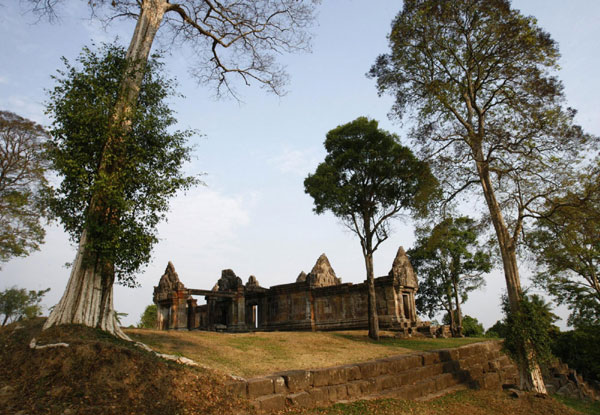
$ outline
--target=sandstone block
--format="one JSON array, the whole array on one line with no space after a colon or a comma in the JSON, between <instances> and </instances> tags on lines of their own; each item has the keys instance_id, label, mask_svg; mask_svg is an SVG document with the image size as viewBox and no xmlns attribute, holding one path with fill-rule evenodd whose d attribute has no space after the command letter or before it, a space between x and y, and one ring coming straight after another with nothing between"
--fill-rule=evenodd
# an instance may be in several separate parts
<instances>
[{"instance_id":1,"label":"sandstone block","mask_svg":"<svg viewBox=\"0 0 600 415\"><path fill-rule=\"evenodd\" d=\"M302 407L306 408L314 406L314 400L309 393L305 392L298 392L300 393L291 394L286 397L287 401L291 406Z\"/></svg>"},{"instance_id":2,"label":"sandstone block","mask_svg":"<svg viewBox=\"0 0 600 415\"><path fill-rule=\"evenodd\" d=\"M438 355L440 356L440 360L443 362L447 361L458 360L459 356L459 352L458 349L443 349L438 351Z\"/></svg>"},{"instance_id":3,"label":"sandstone block","mask_svg":"<svg viewBox=\"0 0 600 415\"><path fill-rule=\"evenodd\" d=\"M334 386L330 386L326 387L326 388L328 395L329 401L334 402L342 400L347 399L348 395L347 393L347 389L346 385L332 385Z\"/></svg>"},{"instance_id":4,"label":"sandstone block","mask_svg":"<svg viewBox=\"0 0 600 415\"><path fill-rule=\"evenodd\" d=\"M435 387L436 391L440 391L446 389L455 385L459 383L457 377L450 373L444 373L446 374L442 374L435 377Z\"/></svg>"},{"instance_id":5,"label":"sandstone block","mask_svg":"<svg viewBox=\"0 0 600 415\"><path fill-rule=\"evenodd\" d=\"M326 403L329 401L329 397L328 390L323 388L313 388L308 391L308 392L315 405L320 404Z\"/></svg>"},{"instance_id":6,"label":"sandstone block","mask_svg":"<svg viewBox=\"0 0 600 415\"><path fill-rule=\"evenodd\" d=\"M485 389L491 390L500 388L501 383L500 381L500 377L498 373L492 372L488 373L485 373L481 381L481 386Z\"/></svg>"},{"instance_id":7,"label":"sandstone block","mask_svg":"<svg viewBox=\"0 0 600 415\"><path fill-rule=\"evenodd\" d=\"M416 354L411 354L409 355L404 355L396 356L386 359L393 373L397 373L423 366L423 360L422 355Z\"/></svg>"},{"instance_id":8,"label":"sandstone block","mask_svg":"<svg viewBox=\"0 0 600 415\"><path fill-rule=\"evenodd\" d=\"M344 367L334 367L326 369L328 375L328 379L329 385L336 385L343 384L347 382L347 373Z\"/></svg>"},{"instance_id":9,"label":"sandstone block","mask_svg":"<svg viewBox=\"0 0 600 415\"><path fill-rule=\"evenodd\" d=\"M279 374L285 381L286 385L290 392L294 393L305 390L312 384L312 376L311 372L303 370L296 370L294 371L290 371L279 373Z\"/></svg>"},{"instance_id":10,"label":"sandstone block","mask_svg":"<svg viewBox=\"0 0 600 415\"><path fill-rule=\"evenodd\" d=\"M347 393L349 398L356 398L362 396L362 386L364 381L353 381L346 384L347 388Z\"/></svg>"},{"instance_id":11,"label":"sandstone block","mask_svg":"<svg viewBox=\"0 0 600 415\"><path fill-rule=\"evenodd\" d=\"M347 381L352 381L361 379L361 372L359 367L355 365L347 365L343 367L346 373L346 377Z\"/></svg>"},{"instance_id":12,"label":"sandstone block","mask_svg":"<svg viewBox=\"0 0 600 415\"><path fill-rule=\"evenodd\" d=\"M368 362L361 363L357 365L359 368L361 373L361 377L364 379L374 378L378 376L384 372L384 364L379 361L372 361Z\"/></svg>"},{"instance_id":13,"label":"sandstone block","mask_svg":"<svg viewBox=\"0 0 600 415\"><path fill-rule=\"evenodd\" d=\"M285 404L286 400L283 394L272 394L270 395L262 396L256 399L256 402L261 410L266 412L281 411L285 409Z\"/></svg>"},{"instance_id":14,"label":"sandstone block","mask_svg":"<svg viewBox=\"0 0 600 415\"><path fill-rule=\"evenodd\" d=\"M275 394L283 393L283 394L287 393L288 389L286 385L285 379L281 376L271 376L268 378L272 379Z\"/></svg>"},{"instance_id":15,"label":"sandstone block","mask_svg":"<svg viewBox=\"0 0 600 415\"><path fill-rule=\"evenodd\" d=\"M423 365L426 366L439 363L441 362L440 354L437 352L432 352L428 353L425 353L422 355L423 359Z\"/></svg>"},{"instance_id":16,"label":"sandstone block","mask_svg":"<svg viewBox=\"0 0 600 415\"><path fill-rule=\"evenodd\" d=\"M249 398L254 398L266 395L271 395L274 391L273 380L269 378L254 378L247 381L247 394Z\"/></svg>"},{"instance_id":17,"label":"sandstone block","mask_svg":"<svg viewBox=\"0 0 600 415\"><path fill-rule=\"evenodd\" d=\"M312 384L314 387L318 387L325 386L329 385L329 373L328 369L319 369L315 370L311 371Z\"/></svg>"}]
</instances>

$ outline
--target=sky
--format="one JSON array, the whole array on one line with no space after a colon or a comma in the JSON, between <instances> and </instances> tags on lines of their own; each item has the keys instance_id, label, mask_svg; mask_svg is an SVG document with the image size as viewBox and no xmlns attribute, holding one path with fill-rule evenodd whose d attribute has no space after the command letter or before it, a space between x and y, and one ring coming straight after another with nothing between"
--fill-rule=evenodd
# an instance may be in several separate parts
<instances>
[{"instance_id":1,"label":"sky","mask_svg":"<svg viewBox=\"0 0 600 415\"><path fill-rule=\"evenodd\" d=\"M361 283L366 277L359 241L331 214L315 215L311 198L304 193L303 180L325 157L323 142L327 131L364 115L380 121L380 127L405 138L406 128L387 118L393 101L389 96L378 97L373 80L365 76L377 55L388 52L387 36L393 17L400 11L402 2L383 0L324 0L319 9L313 32L312 52L279 56L290 77L286 95L278 98L255 85L238 87L242 102L231 99L214 99L214 90L192 78L193 56L189 50L178 48L165 51L166 73L178 80L178 91L185 97L170 100L181 128L193 128L202 133L189 141L195 148L193 161L185 167L189 174L201 174L205 184L173 198L167 222L158 226L160 242L155 247L150 264L138 274L138 288L115 287L114 309L128 315L122 319L124 325L136 324L145 307L152 303L152 291L170 260L187 288L212 289L223 269L230 268L245 281L253 274L264 287L293 282L301 271L309 272L321 253L325 253L342 282ZM52 25L28 13L25 1L0 1L0 107L48 126L50 121L44 113L48 90L54 86L51 76L62 67L61 56L73 62L83 47L116 39L126 46L135 26L133 21L117 21L105 29L99 22L90 19L85 1L68 1L68 6L59 10L60 20ZM561 53L559 78L563 81L568 105L579 110L576 120L589 133L600 135L600 120L598 116L599 78L600 1L592 0L514 0L513 7L538 18L538 24L558 42ZM17 258L0 265L0 290L14 286L35 290L51 287L42 304L47 308L59 302L70 274L66 264L74 259L76 249L58 223L47 224L46 243L27 258ZM477 318L487 328L501 318L500 298L505 286L503 273L497 270L486 276L486 287L470 295L463 312ZM394 233L375 253L375 275L387 275L399 245L408 250L414 242L414 222L407 216L393 222ZM485 210L481 200L474 198L463 213L478 217ZM568 311L561 307L555 311L563 320L559 325L564 328ZM524 286L530 271L523 266L521 270Z\"/></svg>"}]
</instances>

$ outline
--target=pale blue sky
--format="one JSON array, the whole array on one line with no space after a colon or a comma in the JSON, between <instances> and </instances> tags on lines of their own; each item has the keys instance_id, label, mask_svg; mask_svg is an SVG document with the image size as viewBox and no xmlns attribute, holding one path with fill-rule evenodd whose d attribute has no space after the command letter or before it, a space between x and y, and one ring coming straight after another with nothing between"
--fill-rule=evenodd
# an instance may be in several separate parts
<instances>
[{"instance_id":1,"label":"pale blue sky","mask_svg":"<svg viewBox=\"0 0 600 415\"><path fill-rule=\"evenodd\" d=\"M290 73L289 94L280 98L267 94L256 85L237 88L244 103L228 100L215 101L211 88L197 84L189 74L191 55L187 50L173 49L165 58L168 73L179 80L179 91L186 97L172 101L181 126L197 129L205 136L192 140L197 147L195 160L187 167L191 173L205 172L206 187L199 187L174 200L168 223L159 226L161 241L156 247L151 264L139 276L140 289L115 288L115 309L129 314L125 324L136 324L144 307L151 303L152 291L169 260L173 262L183 284L196 288L212 288L223 268L232 268L245 282L252 273L264 287L292 282L301 270L308 272L321 252L327 254L336 272L344 282L362 282L365 274L358 240L330 215L315 216L312 211L312 201L303 191L303 179L324 157L323 141L326 131L363 115L378 119L381 127L403 136L403 129L386 118L392 99L377 96L373 82L364 76L377 55L387 51L387 36L393 16L401 9L401 2L378 0L323 0L314 30L313 53L280 57ZM0 85L0 107L47 124L43 106L46 96L44 90L53 87L50 77L61 65L61 55L73 61L82 47L93 42L112 41L117 34L125 45L133 29L133 21L115 23L105 32L99 23L87 19L86 2L70 0L70 9L63 9L59 24L39 23L15 1L0 2ZM597 105L600 92L598 43L600 39L600 2L593 0L560 1L556 0L522 0L513 2L513 6L537 17L540 25L558 41L562 55L560 77L564 82L568 104L579 110L578 121L589 133L600 134ZM45 302L47 306L56 303L62 294L70 271L61 265L73 259L75 250L59 227L48 226L47 242L38 253L3 264L0 274L0 289L15 285L31 289L52 288ZM475 316L488 327L500 318L499 298L505 283L502 274L496 271L487 278L487 288L471 296L465 307L466 313ZM387 274L399 244L408 249L413 242L413 224L408 219L394 223L395 233L375 254L375 268L378 275ZM481 202L473 200L472 216L482 210Z\"/></svg>"}]
</instances>

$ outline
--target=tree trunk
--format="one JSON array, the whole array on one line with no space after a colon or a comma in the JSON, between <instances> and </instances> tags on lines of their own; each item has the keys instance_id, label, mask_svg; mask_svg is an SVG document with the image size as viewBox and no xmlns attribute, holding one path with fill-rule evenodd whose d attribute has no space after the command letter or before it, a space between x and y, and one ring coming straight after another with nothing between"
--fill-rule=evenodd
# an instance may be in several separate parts
<instances>
[{"instance_id":1,"label":"tree trunk","mask_svg":"<svg viewBox=\"0 0 600 415\"><path fill-rule=\"evenodd\" d=\"M369 338L375 340L379 340L379 330L377 309L376 302L376 294L374 282L373 257L373 253L369 251L365 257L365 262L367 274L368 294L368 316Z\"/></svg>"},{"instance_id":2,"label":"tree trunk","mask_svg":"<svg viewBox=\"0 0 600 415\"><path fill-rule=\"evenodd\" d=\"M459 300L457 277L453 277L452 280L456 306L457 332L456 336L459 337L464 337L463 335L462 320L462 314L460 304L460 298Z\"/></svg>"},{"instance_id":3,"label":"tree trunk","mask_svg":"<svg viewBox=\"0 0 600 415\"><path fill-rule=\"evenodd\" d=\"M8 320L9 316L9 314L6 314L3 320L2 326L3 328L6 324Z\"/></svg>"},{"instance_id":4,"label":"tree trunk","mask_svg":"<svg viewBox=\"0 0 600 415\"><path fill-rule=\"evenodd\" d=\"M115 276L113 264L101 258L89 249L91 237L85 229L82 234L68 284L61 300L55 307L44 326L44 329L61 324L81 324L92 327L97 327L124 339L129 339L119 327L113 305L113 285ZM124 78L120 94L112 115L112 124L117 128L108 130L118 132L108 137L103 151L98 174L104 174L113 179L110 182L118 186L118 178L123 145L124 139L123 135L130 127L130 115L139 95L144 69L156 34L168 5L167 0L145 0L141 7L140 13L126 57L129 63L130 75ZM118 220L118 212L113 212L106 208L106 201L101 194L93 194L87 212L103 212L108 224Z\"/></svg>"},{"instance_id":5,"label":"tree trunk","mask_svg":"<svg viewBox=\"0 0 600 415\"><path fill-rule=\"evenodd\" d=\"M449 306L448 311L449 309L448 314L450 322L450 327L452 336L455 337L457 336L455 314L454 308L452 302L452 295L449 286L447 286L447 289L446 296L448 300L448 304Z\"/></svg>"},{"instance_id":6,"label":"tree trunk","mask_svg":"<svg viewBox=\"0 0 600 415\"><path fill-rule=\"evenodd\" d=\"M522 298L522 292L517 262L515 242L510 235L494 192L489 173L488 165L484 159L481 147L474 149L476 165L486 202L488 206L491 220L494 226L500 249L502 258L510 308L514 314L520 310L520 302ZM545 394L547 393L541 374L541 370L535 358L535 352L530 344L524 344L522 352L528 362L519 365L520 379L521 388Z\"/></svg>"}]
</instances>

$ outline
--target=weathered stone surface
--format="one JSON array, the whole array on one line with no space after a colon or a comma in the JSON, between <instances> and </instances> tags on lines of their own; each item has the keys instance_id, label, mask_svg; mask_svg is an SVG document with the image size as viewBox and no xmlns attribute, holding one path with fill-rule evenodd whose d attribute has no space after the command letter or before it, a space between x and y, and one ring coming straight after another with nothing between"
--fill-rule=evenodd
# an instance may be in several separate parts
<instances>
[{"instance_id":1,"label":"weathered stone surface","mask_svg":"<svg viewBox=\"0 0 600 415\"><path fill-rule=\"evenodd\" d=\"M347 393L349 398L357 398L361 396L362 395L362 391L363 381L352 381L347 384Z\"/></svg>"},{"instance_id":2,"label":"weathered stone surface","mask_svg":"<svg viewBox=\"0 0 600 415\"><path fill-rule=\"evenodd\" d=\"M360 369L358 366L354 365L346 365L343 367L346 373L346 377L347 381L351 381L358 380L362 378Z\"/></svg>"},{"instance_id":3,"label":"weathered stone surface","mask_svg":"<svg viewBox=\"0 0 600 415\"><path fill-rule=\"evenodd\" d=\"M414 288L418 288L418 284L416 276L408 258L402 246L398 250L395 258L393 262L392 268L388 275L398 281L401 286Z\"/></svg>"},{"instance_id":4,"label":"weathered stone surface","mask_svg":"<svg viewBox=\"0 0 600 415\"><path fill-rule=\"evenodd\" d=\"M311 407L315 405L314 399L309 393L305 392L301 392L293 394L287 395L286 399L291 406L304 407Z\"/></svg>"},{"instance_id":5,"label":"weathered stone surface","mask_svg":"<svg viewBox=\"0 0 600 415\"><path fill-rule=\"evenodd\" d=\"M323 388L327 390L329 398L330 401L334 402L342 400L347 399L348 395L347 390L347 386L345 385L332 385L334 386L329 386L325 388Z\"/></svg>"},{"instance_id":6,"label":"weathered stone surface","mask_svg":"<svg viewBox=\"0 0 600 415\"><path fill-rule=\"evenodd\" d=\"M293 371L289 371L278 374L283 377L285 381L287 387L292 393L304 390L312 385L313 379L311 372L303 370L297 370Z\"/></svg>"},{"instance_id":7,"label":"weathered stone surface","mask_svg":"<svg viewBox=\"0 0 600 415\"><path fill-rule=\"evenodd\" d=\"M482 378L481 383L482 388L491 390L494 389L499 389L501 385L499 373L491 372L489 373L485 373Z\"/></svg>"},{"instance_id":8,"label":"weathered stone surface","mask_svg":"<svg viewBox=\"0 0 600 415\"><path fill-rule=\"evenodd\" d=\"M274 391L276 394L279 393L287 393L288 389L285 382L284 378L281 376L269 376L269 378L271 378L273 382Z\"/></svg>"},{"instance_id":9,"label":"weathered stone surface","mask_svg":"<svg viewBox=\"0 0 600 415\"><path fill-rule=\"evenodd\" d=\"M258 281L254 275L250 275L248 280L246 284L246 288L249 289L253 289L259 287L260 287L260 285Z\"/></svg>"},{"instance_id":10,"label":"weathered stone surface","mask_svg":"<svg viewBox=\"0 0 600 415\"><path fill-rule=\"evenodd\" d=\"M396 356L385 359L386 361L390 362L388 367L389 369L389 373L397 373L416 368L421 367L423 362L422 356L418 354L411 354L409 355L404 355Z\"/></svg>"},{"instance_id":11,"label":"weathered stone surface","mask_svg":"<svg viewBox=\"0 0 600 415\"><path fill-rule=\"evenodd\" d=\"M281 411L285 409L285 405L286 399L284 395L280 394L271 394L273 395L262 396L256 399L256 401L259 405L259 408L263 411L267 411L271 412L276 411Z\"/></svg>"},{"instance_id":12,"label":"weathered stone surface","mask_svg":"<svg viewBox=\"0 0 600 415\"><path fill-rule=\"evenodd\" d=\"M249 398L254 398L266 395L269 395L274 393L273 379L267 378L254 378L247 381L247 393Z\"/></svg>"},{"instance_id":13,"label":"weathered stone surface","mask_svg":"<svg viewBox=\"0 0 600 415\"><path fill-rule=\"evenodd\" d=\"M307 276L306 279L312 287L324 287L336 285L340 285L342 280L338 278L330 264L328 259L324 253L318 259L311 271Z\"/></svg>"},{"instance_id":14,"label":"weathered stone surface","mask_svg":"<svg viewBox=\"0 0 600 415\"><path fill-rule=\"evenodd\" d=\"M180 282L177 272L175 270L173 263L169 261L164 273L161 277L158 286L158 291L168 293L166 292L170 292L185 289L184 284Z\"/></svg>"},{"instance_id":15,"label":"weathered stone surface","mask_svg":"<svg viewBox=\"0 0 600 415\"><path fill-rule=\"evenodd\" d=\"M306 282L307 276L307 274L303 271L301 271L296 280L297 284L298 283Z\"/></svg>"},{"instance_id":16,"label":"weathered stone surface","mask_svg":"<svg viewBox=\"0 0 600 415\"><path fill-rule=\"evenodd\" d=\"M323 388L313 388L308 390L308 392L311 397L313 401L316 405L321 404L328 402L329 402L329 397L328 390Z\"/></svg>"},{"instance_id":17,"label":"weathered stone surface","mask_svg":"<svg viewBox=\"0 0 600 415\"><path fill-rule=\"evenodd\" d=\"M243 287L243 283L241 278L237 277L233 270L229 269L226 269L222 271L221 277L218 282L219 291L235 291L239 289L237 288Z\"/></svg>"}]
</instances>

